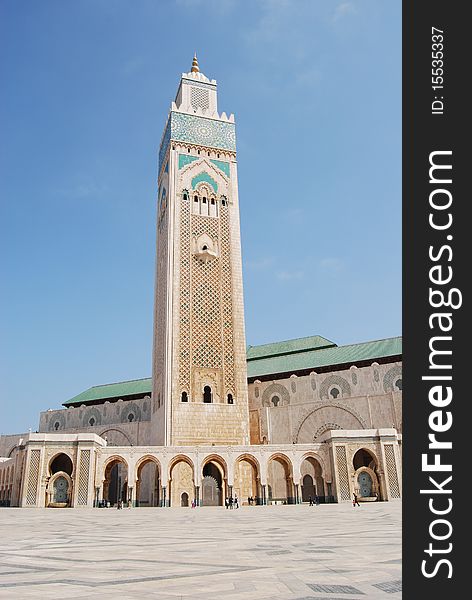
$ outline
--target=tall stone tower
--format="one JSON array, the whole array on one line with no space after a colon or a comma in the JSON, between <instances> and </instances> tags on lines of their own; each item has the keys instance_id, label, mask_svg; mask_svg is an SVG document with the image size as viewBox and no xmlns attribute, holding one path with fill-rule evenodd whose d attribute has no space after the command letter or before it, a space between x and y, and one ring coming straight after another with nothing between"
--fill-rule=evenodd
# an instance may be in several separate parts
<instances>
[{"instance_id":1,"label":"tall stone tower","mask_svg":"<svg viewBox=\"0 0 472 600\"><path fill-rule=\"evenodd\" d=\"M200 72L196 56L190 72L182 74L176 98L172 103L159 150L156 284L155 299L153 365L153 425L156 443L160 445L249 444L247 382L237 172L234 116L217 112L217 83Z\"/></svg>"}]
</instances>

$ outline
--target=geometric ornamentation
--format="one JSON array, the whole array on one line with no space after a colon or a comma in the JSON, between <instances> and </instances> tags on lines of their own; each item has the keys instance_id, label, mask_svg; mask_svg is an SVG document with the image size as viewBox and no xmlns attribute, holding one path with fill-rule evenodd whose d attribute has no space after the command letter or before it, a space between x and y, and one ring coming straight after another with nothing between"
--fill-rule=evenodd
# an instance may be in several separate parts
<instances>
[{"instance_id":1,"label":"geometric ornamentation","mask_svg":"<svg viewBox=\"0 0 472 600\"><path fill-rule=\"evenodd\" d=\"M26 497L26 505L32 506L36 506L36 499L39 475L40 450L31 450L30 457L30 461L28 479Z\"/></svg>"},{"instance_id":2,"label":"geometric ornamentation","mask_svg":"<svg viewBox=\"0 0 472 600\"><path fill-rule=\"evenodd\" d=\"M77 505L83 506L87 506L88 488L89 474L90 462L90 458L91 450L82 450L80 454L80 464L79 471L78 486Z\"/></svg>"},{"instance_id":3,"label":"geometric ornamentation","mask_svg":"<svg viewBox=\"0 0 472 600\"><path fill-rule=\"evenodd\" d=\"M397 472L394 449L392 444L385 444L384 447L386 467L387 472L389 481L390 489L390 494L392 498L400 498L400 490L398 477Z\"/></svg>"},{"instance_id":4,"label":"geometric ornamentation","mask_svg":"<svg viewBox=\"0 0 472 600\"><path fill-rule=\"evenodd\" d=\"M335 450L338 475L339 485L339 496L341 500L350 500L350 496L349 477L348 473L346 451L345 446L336 446Z\"/></svg>"}]
</instances>

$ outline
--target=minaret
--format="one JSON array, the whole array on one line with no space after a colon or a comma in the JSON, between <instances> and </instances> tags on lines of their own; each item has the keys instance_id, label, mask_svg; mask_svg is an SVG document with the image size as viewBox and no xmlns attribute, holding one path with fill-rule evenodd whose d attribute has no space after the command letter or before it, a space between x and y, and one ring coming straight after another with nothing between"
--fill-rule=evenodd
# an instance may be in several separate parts
<instances>
[{"instance_id":1,"label":"minaret","mask_svg":"<svg viewBox=\"0 0 472 600\"><path fill-rule=\"evenodd\" d=\"M234 115L218 114L216 80L210 80L201 72L195 54L190 72L182 74L176 98L172 103L159 151L157 246L153 362L153 430L155 443L161 445L248 444L248 406L237 172Z\"/></svg>"}]
</instances>

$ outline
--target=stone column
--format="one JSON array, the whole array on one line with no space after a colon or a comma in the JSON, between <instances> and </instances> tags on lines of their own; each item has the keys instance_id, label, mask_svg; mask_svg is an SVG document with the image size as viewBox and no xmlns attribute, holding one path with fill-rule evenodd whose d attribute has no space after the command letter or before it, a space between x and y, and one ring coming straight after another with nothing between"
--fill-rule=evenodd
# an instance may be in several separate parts
<instances>
[{"instance_id":1,"label":"stone column","mask_svg":"<svg viewBox=\"0 0 472 600\"><path fill-rule=\"evenodd\" d=\"M132 507L136 507L136 502L137 486L137 482L134 482L134 484L132 487L128 486L128 499L131 499L131 505Z\"/></svg>"},{"instance_id":2,"label":"stone column","mask_svg":"<svg viewBox=\"0 0 472 600\"><path fill-rule=\"evenodd\" d=\"M267 492L266 494L267 485L265 484L261 484L262 496L262 505L267 505Z\"/></svg>"},{"instance_id":3,"label":"stone column","mask_svg":"<svg viewBox=\"0 0 472 600\"><path fill-rule=\"evenodd\" d=\"M161 506L163 507L167 507L168 505L166 495L166 486L163 486L162 489L162 501Z\"/></svg>"},{"instance_id":4,"label":"stone column","mask_svg":"<svg viewBox=\"0 0 472 600\"><path fill-rule=\"evenodd\" d=\"M200 488L199 486L195 486L195 495L196 507L199 507L200 505L200 496L199 492Z\"/></svg>"}]
</instances>

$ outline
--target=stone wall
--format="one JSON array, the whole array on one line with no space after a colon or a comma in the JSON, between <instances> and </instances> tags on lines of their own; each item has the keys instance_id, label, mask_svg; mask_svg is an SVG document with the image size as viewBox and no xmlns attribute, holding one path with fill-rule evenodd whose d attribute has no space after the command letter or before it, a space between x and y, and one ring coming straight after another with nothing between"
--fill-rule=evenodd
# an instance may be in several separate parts
<instances>
[{"instance_id":1,"label":"stone wall","mask_svg":"<svg viewBox=\"0 0 472 600\"><path fill-rule=\"evenodd\" d=\"M251 442L267 444L322 442L330 430L355 430L373 428L395 428L398 432L402 431L401 393L402 381L402 362L389 363L380 365L374 362L368 367L352 367L345 370L322 373L313 372L308 375L298 377L294 375L287 378L261 382L257 380L249 385L249 400L251 431Z\"/></svg>"},{"instance_id":2,"label":"stone wall","mask_svg":"<svg viewBox=\"0 0 472 600\"><path fill-rule=\"evenodd\" d=\"M62 433L87 432L94 433L107 440L108 445L140 445L152 443L151 418L151 400L149 396L135 400L119 400L115 402L107 401L100 405L73 407L60 410L50 410L40 413L39 433Z\"/></svg>"}]
</instances>

